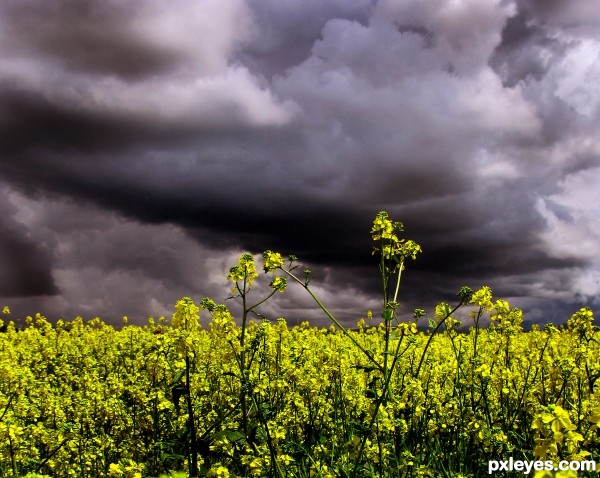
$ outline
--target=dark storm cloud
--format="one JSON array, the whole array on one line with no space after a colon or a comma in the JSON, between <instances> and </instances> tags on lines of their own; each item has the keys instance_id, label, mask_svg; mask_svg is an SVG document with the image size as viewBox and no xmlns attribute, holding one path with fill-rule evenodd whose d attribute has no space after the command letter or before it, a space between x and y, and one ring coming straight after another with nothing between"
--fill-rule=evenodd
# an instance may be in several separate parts
<instances>
[{"instance_id":1,"label":"dark storm cloud","mask_svg":"<svg viewBox=\"0 0 600 478\"><path fill-rule=\"evenodd\" d=\"M47 257L32 241L7 231L4 226L0 240L0 295L12 297L19 296L46 295L53 295L57 293L50 271L50 262Z\"/></svg>"},{"instance_id":2,"label":"dark storm cloud","mask_svg":"<svg viewBox=\"0 0 600 478\"><path fill-rule=\"evenodd\" d=\"M528 77L532 77L536 80L541 80L548 71L550 67L548 55L559 58L565 49L558 40L549 36L543 28L533 23L530 15L523 12L509 19L503 31L501 44L495 50L490 62L493 67L502 77L505 86L513 87L521 81L525 81Z\"/></svg>"},{"instance_id":3,"label":"dark storm cloud","mask_svg":"<svg viewBox=\"0 0 600 478\"><path fill-rule=\"evenodd\" d=\"M10 297L23 296L28 297L38 295L54 295L58 293L51 274L50 256L44 245L36 243L22 226L11 218L15 210L8 201L6 196L0 189L0 295Z\"/></svg>"},{"instance_id":4,"label":"dark storm cloud","mask_svg":"<svg viewBox=\"0 0 600 478\"><path fill-rule=\"evenodd\" d=\"M12 2L8 1L3 9L13 21L4 23L4 33L5 49L12 52L15 56L42 55L50 61L61 63L68 69L96 74L115 74L129 77L144 76L163 72L178 62L177 52L147 43L151 39L138 36L131 29L132 24L141 8L133 3L117 10L116 5L107 2L102 5L96 2L84 3L48 3Z\"/></svg>"},{"instance_id":5,"label":"dark storm cloud","mask_svg":"<svg viewBox=\"0 0 600 478\"><path fill-rule=\"evenodd\" d=\"M598 19L581 0L566 10L561 2L363 0L322 2L216 0L184 1L174 10L167 1L131 2L4 2L0 8L0 177L15 209L6 220L28 231L23 246L37 251L28 264L41 264L47 283L22 294L53 294L52 277L60 290L56 299L40 304L62 312L126 309L145 315L154 307L164 311L179 294L215 294L224 281L195 281L184 256L193 257L204 276L226 272L229 261L241 250L281 249L319 266L322 291L347 320L358 318L348 310L372 302L377 286L368 230L374 214L384 208L406 224L407 236L420 241L426 254L410 267L405 308L447 299L461 286L489 283L499 292L540 312L539 300L594 301L599 294L597 210L597 188L589 187L600 179L598 130L600 90L592 79L600 75ZM277 303L300 318L305 307L283 298ZM148 292L138 309L126 290ZM10 237L1 248L8 252L17 239ZM1 287L15 287L4 277Z\"/></svg>"}]
</instances>

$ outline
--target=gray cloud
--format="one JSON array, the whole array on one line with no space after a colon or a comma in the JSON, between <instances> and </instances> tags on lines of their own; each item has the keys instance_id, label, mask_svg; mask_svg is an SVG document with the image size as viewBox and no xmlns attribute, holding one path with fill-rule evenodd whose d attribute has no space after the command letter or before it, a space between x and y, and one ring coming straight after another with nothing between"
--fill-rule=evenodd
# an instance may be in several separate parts
<instances>
[{"instance_id":1,"label":"gray cloud","mask_svg":"<svg viewBox=\"0 0 600 478\"><path fill-rule=\"evenodd\" d=\"M107 315L150 315L153 307L163 313L179 295L227 295L222 278L197 281L195 269L205 278L226 274L227 264L242 250L280 249L303 257L313 269L322 269L320 287L344 319L354 320L377 302L377 283L368 232L373 215L384 208L406 224L408 236L420 240L426 253L413 265L405 282L405 307L432 307L437 300L449 300L460 285L487 285L534 312L534 320L556 320L583 301L596 304L600 290L597 237L600 105L597 16L582 1L565 10L562 2L510 1L429 2L356 0L351 2L183 1L176 10L161 0L150 2L27 3L8 1L0 6L0 178L12 205L3 217L9 231L2 239L3 258L16 249L33 251L20 276L30 278L33 265L44 271L38 285L1 276L0 289L4 295L35 296L50 314L74 314L78 310ZM319 316L294 293L275 304L298 319Z\"/></svg>"},{"instance_id":2,"label":"gray cloud","mask_svg":"<svg viewBox=\"0 0 600 478\"><path fill-rule=\"evenodd\" d=\"M58 291L51 273L51 264L47 243L37 243L32 236L20 222L14 219L14 214L18 211L8 200L7 196L0 188L0 296L15 297L23 296L27 298L38 295L56 295Z\"/></svg>"}]
</instances>

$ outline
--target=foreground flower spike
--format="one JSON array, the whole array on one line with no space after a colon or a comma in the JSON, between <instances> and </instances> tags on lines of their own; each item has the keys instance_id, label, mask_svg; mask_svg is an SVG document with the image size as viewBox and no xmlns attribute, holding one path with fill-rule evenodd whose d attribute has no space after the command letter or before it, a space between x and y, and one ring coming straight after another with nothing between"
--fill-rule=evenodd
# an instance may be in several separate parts
<instances>
[{"instance_id":1,"label":"foreground flower spike","mask_svg":"<svg viewBox=\"0 0 600 478\"><path fill-rule=\"evenodd\" d=\"M264 264L264 268L265 272L271 272L284 265L284 261L280 253L273 252L273 251L268 250L263 253Z\"/></svg>"}]
</instances>

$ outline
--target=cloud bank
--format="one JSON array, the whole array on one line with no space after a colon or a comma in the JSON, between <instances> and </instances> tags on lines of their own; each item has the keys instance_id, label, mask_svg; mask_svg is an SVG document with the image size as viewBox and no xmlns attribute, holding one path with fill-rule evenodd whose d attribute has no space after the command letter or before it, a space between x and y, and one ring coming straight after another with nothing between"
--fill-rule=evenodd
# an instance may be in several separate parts
<instances>
[{"instance_id":1,"label":"cloud bank","mask_svg":"<svg viewBox=\"0 0 600 478\"><path fill-rule=\"evenodd\" d=\"M564 321L581 303L596 304L599 298L600 94L600 16L586 1L478 0L417 2L413 0L292 1L270 0L182 0L176 10L166 0L136 1L45 2L6 0L0 7L0 298L18 314L42 312L49 316L99 315L113 321L125 314L141 322L145 316L168 314L178 296L226 298L228 289L224 276L241 250L256 253L268 248L296 254L318 274L314 280L339 316L351 323L377 304L377 270L368 233L373 216L384 209L406 224L407 236L419 241L426 252L408 269L402 294L406 314L414 307L430 308L466 284L474 288L484 284L526 310L530 321ZM322 320L309 302L293 291L266 312L295 320Z\"/></svg>"}]
</instances>

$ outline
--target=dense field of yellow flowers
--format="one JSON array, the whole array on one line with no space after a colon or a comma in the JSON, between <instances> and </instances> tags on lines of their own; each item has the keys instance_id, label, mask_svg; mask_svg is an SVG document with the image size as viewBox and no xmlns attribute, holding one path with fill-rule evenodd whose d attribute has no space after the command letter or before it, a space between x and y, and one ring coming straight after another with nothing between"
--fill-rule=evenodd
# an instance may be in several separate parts
<instances>
[{"instance_id":1,"label":"dense field of yellow flowers","mask_svg":"<svg viewBox=\"0 0 600 478\"><path fill-rule=\"evenodd\" d=\"M361 319L354 330L345 329L310 288L310 270L297 274L294 256L286 263L280 254L267 250L263 255L264 272L271 278L269 293L255 299L252 285L259 276L253 255L244 253L228 275L243 312L236 322L227 308L207 298L196 305L188 296L177 302L172 319L150 319L145 326L124 325L119 331L98 319L51 323L39 313L17 329L4 308L4 333L0 333L0 477L157 477L163 475L224 477L331 478L396 477L487 477L489 460L542 460L550 464L565 460L600 462L600 395L597 384L600 373L600 334L590 308L578 309L563 327L548 326L522 330L522 311L494 298L488 286L476 291L461 287L456 307L441 302L430 317L428 330L416 325L425 312L417 308L411 320L399 320L397 296L406 260L415 258L421 247L396 235L403 229L383 212L376 216L371 233L378 246L383 292L381 319ZM262 303L286 289L288 279L301 285L332 322L330 329L302 325L289 328L284 319L250 321ZM535 478L594 476L598 473L536 470ZM459 316L471 322L467 332L458 332ZM523 476L523 473L499 471L498 476Z\"/></svg>"},{"instance_id":2,"label":"dense field of yellow flowers","mask_svg":"<svg viewBox=\"0 0 600 478\"><path fill-rule=\"evenodd\" d=\"M548 327L525 332L513 324L462 334L450 330L434 336L418 374L417 369L430 334L403 327L391 340L400 351L387 400L375 407L378 374L345 334L303 325L291 328L283 321L248 324L246 335L247 381L240 378L240 329L223 308L215 311L208 328L184 328L156 322L143 327L127 326L118 331L96 319L85 324L79 319L53 326L39 315L22 332L10 327L0 338L0 476L22 476L30 472L53 477L157 476L170 470L186 470L192 453L197 454L199 473L210 476L350 476L357 465L357 476L480 476L486 473L487 460L505 458L598 459L600 444L596 428L600 417L600 397L596 383L600 373L600 335L592 327L592 312L585 308L574 314L566 328ZM379 361L384 330L376 325L349 333ZM194 420L195 450L190 449L190 404ZM241 416L240 396L246 396L246 416ZM356 459L363 437L366 443L359 463ZM491 312L503 314L501 300Z\"/></svg>"}]
</instances>

